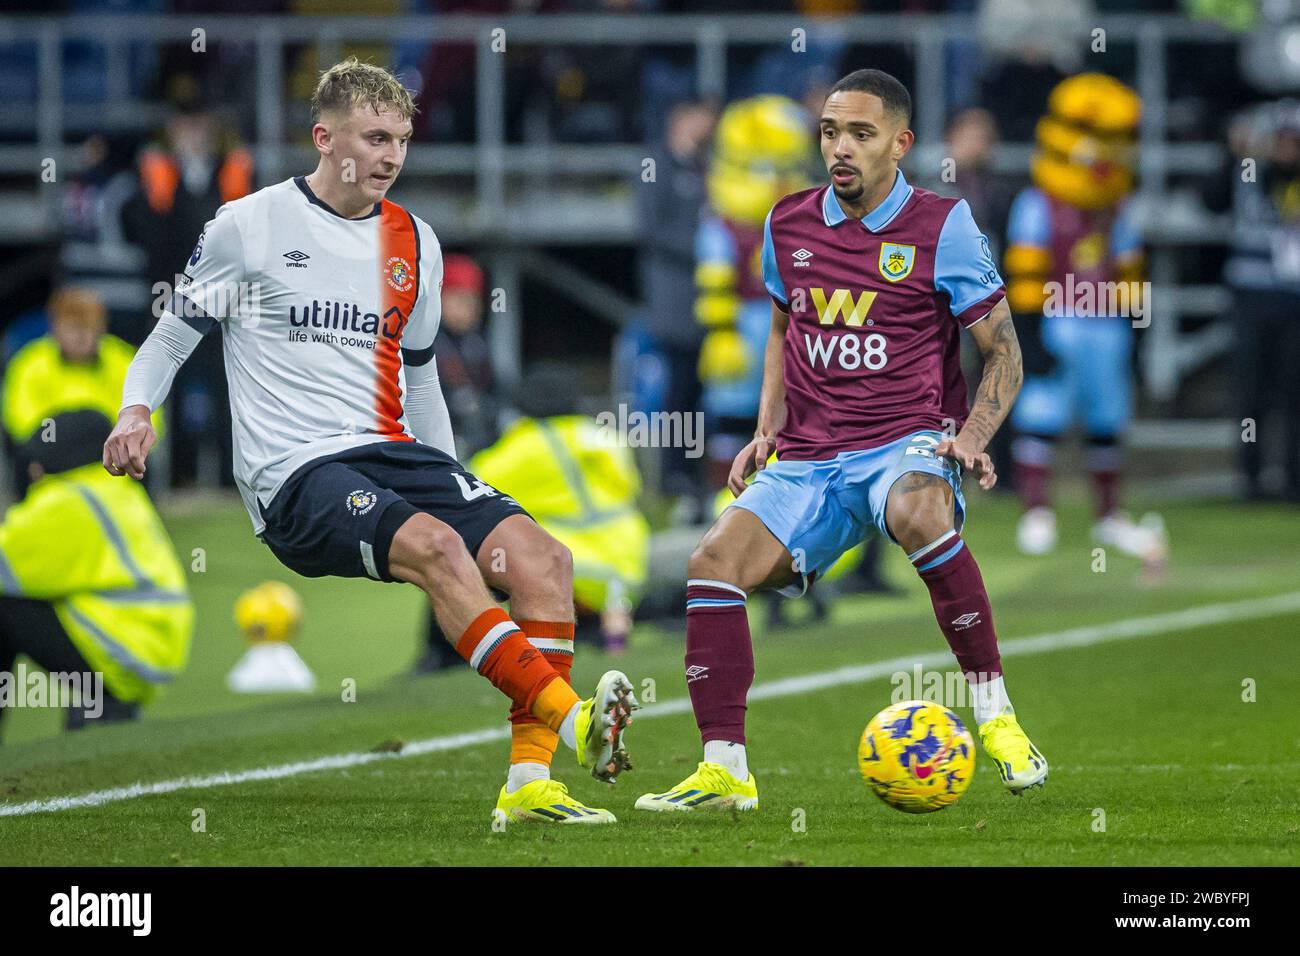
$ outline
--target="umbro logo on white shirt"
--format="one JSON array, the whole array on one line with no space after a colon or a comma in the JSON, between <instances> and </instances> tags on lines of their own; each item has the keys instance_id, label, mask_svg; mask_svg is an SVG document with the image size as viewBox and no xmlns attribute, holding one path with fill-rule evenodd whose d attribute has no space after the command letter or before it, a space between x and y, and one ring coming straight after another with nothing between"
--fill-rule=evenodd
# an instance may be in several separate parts
<instances>
[{"instance_id":1,"label":"umbro logo on white shirt","mask_svg":"<svg viewBox=\"0 0 1300 956\"><path fill-rule=\"evenodd\" d=\"M282 254L284 258L291 260L284 265L290 268L308 268L304 261L310 258L310 255L295 249L289 252Z\"/></svg>"}]
</instances>

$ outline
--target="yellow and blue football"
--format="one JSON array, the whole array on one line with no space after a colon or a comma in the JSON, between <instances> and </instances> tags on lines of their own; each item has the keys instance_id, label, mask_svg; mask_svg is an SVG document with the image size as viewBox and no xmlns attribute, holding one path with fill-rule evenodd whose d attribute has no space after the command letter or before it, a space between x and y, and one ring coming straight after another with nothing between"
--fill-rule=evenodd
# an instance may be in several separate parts
<instances>
[{"instance_id":1,"label":"yellow and blue football","mask_svg":"<svg viewBox=\"0 0 1300 956\"><path fill-rule=\"evenodd\" d=\"M941 809L957 801L968 786L975 767L975 750L973 736L954 712L937 703L921 700L910 700L893 704L874 716L862 735L859 746L859 769L871 790L890 806L908 813L925 813Z\"/></svg>"}]
</instances>

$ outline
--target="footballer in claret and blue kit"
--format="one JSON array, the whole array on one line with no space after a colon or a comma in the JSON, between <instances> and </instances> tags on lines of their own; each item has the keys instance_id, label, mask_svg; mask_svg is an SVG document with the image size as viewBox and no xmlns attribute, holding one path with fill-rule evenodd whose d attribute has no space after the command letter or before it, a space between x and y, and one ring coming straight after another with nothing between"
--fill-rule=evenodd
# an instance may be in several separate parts
<instances>
[{"instance_id":1,"label":"footballer in claret and blue kit","mask_svg":"<svg viewBox=\"0 0 1300 956\"><path fill-rule=\"evenodd\" d=\"M643 795L636 806L651 811L758 808L758 784L748 769L744 728L747 693L755 675L745 600L757 588L776 588L788 596L801 596L844 552L874 532L902 546L930 593L938 624L973 690L979 736L1007 788L1016 794L1045 782L1049 766L1020 726L1005 685L990 605L978 565L960 534L967 509L960 479L967 470L989 489L997 478L985 447L1008 413L1022 379L1020 355L1001 277L966 201L939 196L909 184L897 165L912 144L910 95L900 81L878 70L861 70L840 79L826 98L819 124L821 150L831 182L781 198L766 218L762 254L764 278L773 309L756 437L737 457L730 479L738 499L710 529L691 558L688 576L687 683L705 751L696 771L671 790ZM961 330L972 334L986 362L973 409L959 362Z\"/></svg>"}]
</instances>

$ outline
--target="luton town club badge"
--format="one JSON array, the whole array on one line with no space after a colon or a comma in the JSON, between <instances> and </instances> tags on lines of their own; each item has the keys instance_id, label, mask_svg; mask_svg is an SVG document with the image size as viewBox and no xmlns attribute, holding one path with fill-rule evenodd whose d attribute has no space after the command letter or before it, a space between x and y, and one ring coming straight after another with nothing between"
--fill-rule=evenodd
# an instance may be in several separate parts
<instances>
[{"instance_id":1,"label":"luton town club badge","mask_svg":"<svg viewBox=\"0 0 1300 956\"><path fill-rule=\"evenodd\" d=\"M406 292L411 288L413 280L411 265L402 257L391 257L386 262L384 271L389 285L399 292Z\"/></svg>"},{"instance_id":2,"label":"luton town club badge","mask_svg":"<svg viewBox=\"0 0 1300 956\"><path fill-rule=\"evenodd\" d=\"M355 516L363 515L369 512L377 502L377 493L363 490L355 490L348 495L346 501L348 511Z\"/></svg>"}]
</instances>

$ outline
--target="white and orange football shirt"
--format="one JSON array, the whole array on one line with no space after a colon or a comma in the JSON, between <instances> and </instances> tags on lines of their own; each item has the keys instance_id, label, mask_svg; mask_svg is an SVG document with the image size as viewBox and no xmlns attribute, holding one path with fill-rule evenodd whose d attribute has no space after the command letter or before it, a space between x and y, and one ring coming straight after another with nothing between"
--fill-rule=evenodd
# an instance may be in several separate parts
<instances>
[{"instance_id":1,"label":"white and orange football shirt","mask_svg":"<svg viewBox=\"0 0 1300 956\"><path fill-rule=\"evenodd\" d=\"M268 505L287 477L306 462L367 442L416 440L404 410L407 367L429 364L441 315L442 253L432 228L397 204L384 199L364 218L346 219L316 197L300 176L223 205L205 228L178 283L169 311L199 333L221 328L232 412L235 478L258 534L264 527L257 502Z\"/></svg>"}]
</instances>

